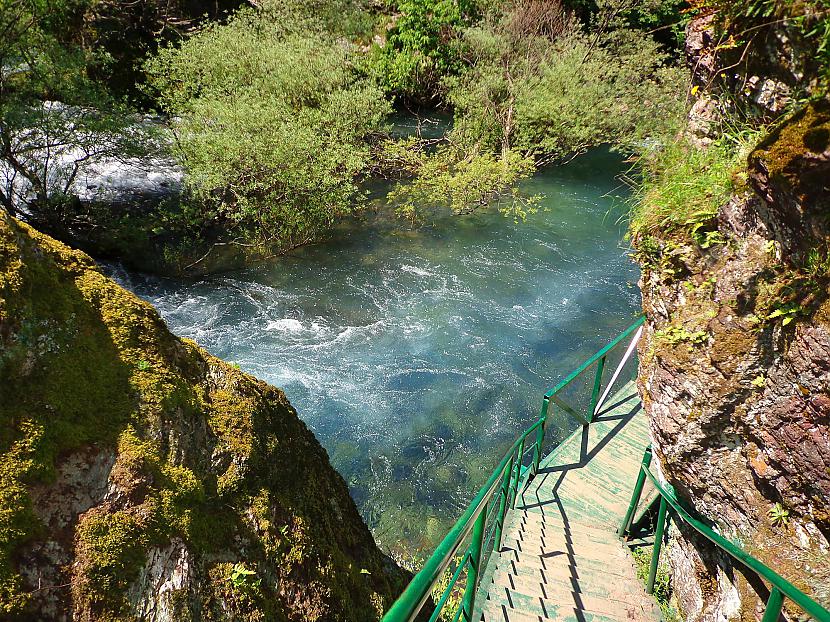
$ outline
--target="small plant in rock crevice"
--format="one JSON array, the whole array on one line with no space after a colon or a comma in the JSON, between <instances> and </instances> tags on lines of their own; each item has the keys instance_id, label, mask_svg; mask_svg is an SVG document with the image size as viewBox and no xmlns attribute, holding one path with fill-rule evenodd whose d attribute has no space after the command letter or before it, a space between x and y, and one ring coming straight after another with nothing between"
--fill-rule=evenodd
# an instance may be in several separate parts
<instances>
[{"instance_id":1,"label":"small plant in rock crevice","mask_svg":"<svg viewBox=\"0 0 830 622\"><path fill-rule=\"evenodd\" d=\"M664 547L657 569L654 586L653 595L660 609L664 622L680 622L682 618L672 602L673 593L671 577L667 560L667 547ZM645 584L649 575L652 547L639 547L631 550L635 563L637 577Z\"/></svg>"},{"instance_id":2,"label":"small plant in rock crevice","mask_svg":"<svg viewBox=\"0 0 830 622\"><path fill-rule=\"evenodd\" d=\"M776 307L767 317L768 320L775 320L780 319L782 326L786 326L796 319L800 315L804 313L804 309L800 304L793 302L788 302Z\"/></svg>"},{"instance_id":3,"label":"small plant in rock crevice","mask_svg":"<svg viewBox=\"0 0 830 622\"><path fill-rule=\"evenodd\" d=\"M789 511L780 504L777 501L767 512L769 518L773 526L786 528L789 524L790 517L789 516Z\"/></svg>"},{"instance_id":4,"label":"small plant in rock crevice","mask_svg":"<svg viewBox=\"0 0 830 622\"><path fill-rule=\"evenodd\" d=\"M670 326L666 328L655 332L655 339L662 340L671 345L677 345L683 343L687 343L690 350L697 346L705 344L709 336L707 332L703 330L699 330L692 332L681 326Z\"/></svg>"}]
</instances>

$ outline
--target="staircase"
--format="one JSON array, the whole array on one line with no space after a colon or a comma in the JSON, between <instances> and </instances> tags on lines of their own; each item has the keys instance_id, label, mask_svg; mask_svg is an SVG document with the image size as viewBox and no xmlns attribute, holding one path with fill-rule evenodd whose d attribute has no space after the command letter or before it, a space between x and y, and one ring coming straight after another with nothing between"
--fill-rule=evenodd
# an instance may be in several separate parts
<instances>
[{"instance_id":1,"label":"staircase","mask_svg":"<svg viewBox=\"0 0 830 622\"><path fill-rule=\"evenodd\" d=\"M515 508L507 512L500 549L491 556L482 575L478 601L481 607L474 619L489 622L533 622L559 620L570 622L655 621L661 619L658 608L637 577L630 554L616 533L631 497L631 483L636 479L644 449L648 443L648 429L634 384L630 382L611 398L612 407L599 415L579 434L570 437L543 460L536 476L518 497Z\"/></svg>"},{"instance_id":2,"label":"staircase","mask_svg":"<svg viewBox=\"0 0 830 622\"><path fill-rule=\"evenodd\" d=\"M517 438L463 514L383 618L384 622L659 622L660 610L651 596L668 520L680 521L756 577L769 589L761 622L779 622L785 606L800 612L798 619L830 622L830 611L786 579L712 528L713 522L692 512L650 468L652 456L645 413L626 366L633 357L644 319L640 319L543 395L539 417ZM627 542L632 526L639 523L636 511L649 509L659 499L646 587L637 576ZM545 454L545 431L550 416L576 420L575 431ZM572 400L579 378L590 391ZM618 359L614 373L606 374L606 364L613 356ZM631 337L627 349L619 358L612 352Z\"/></svg>"}]
</instances>

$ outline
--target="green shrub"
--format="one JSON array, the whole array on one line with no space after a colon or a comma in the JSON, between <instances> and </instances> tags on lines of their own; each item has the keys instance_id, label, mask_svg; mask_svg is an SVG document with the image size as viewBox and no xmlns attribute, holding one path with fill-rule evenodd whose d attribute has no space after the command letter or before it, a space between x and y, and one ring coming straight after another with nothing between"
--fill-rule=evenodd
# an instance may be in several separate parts
<instances>
[{"instance_id":1,"label":"green shrub","mask_svg":"<svg viewBox=\"0 0 830 622\"><path fill-rule=\"evenodd\" d=\"M229 238L284 248L310 241L352 209L356 190L355 177L368 166L370 155L365 136L377 131L390 108L380 89L357 77L351 68L352 52L346 45L324 37L294 34L286 22L275 22L267 11L242 11L226 25L212 25L175 48L166 48L147 64L148 75L165 109L181 117L176 126L178 153L187 171L187 184L196 206L187 216L188 220L225 228Z\"/></svg>"},{"instance_id":2,"label":"green shrub","mask_svg":"<svg viewBox=\"0 0 830 622\"><path fill-rule=\"evenodd\" d=\"M605 142L625 151L636 151L646 143L665 143L672 139L685 113L685 84L678 69L667 65L667 57L651 38L619 27L588 34L560 3L523 0L503 4L500 10L492 10L476 25L463 29L455 47L463 62L463 69L446 75L442 82L446 100L454 109L454 125L443 148L403 167L416 178L409 188L401 184L390 197L399 210L411 215L417 205L449 201L454 212L462 214L501 197L503 210L519 219L533 211L534 197L523 197L516 184L532 174L537 165L565 161Z\"/></svg>"},{"instance_id":3,"label":"green shrub","mask_svg":"<svg viewBox=\"0 0 830 622\"><path fill-rule=\"evenodd\" d=\"M665 548L657 567L654 586L653 595L659 606L664 622L680 622L681 618L672 601L673 591ZM652 547L637 547L631 550L635 562L637 577L645 584L649 576Z\"/></svg>"},{"instance_id":4,"label":"green shrub","mask_svg":"<svg viewBox=\"0 0 830 622\"><path fill-rule=\"evenodd\" d=\"M541 162L564 160L602 143L614 144L625 150L635 149L646 139L664 141L675 132L686 108L682 97L684 82L678 70L664 66L666 59L653 41L640 37L639 43L619 33L598 46L572 21L554 42L541 37L523 37L519 43L500 30L470 29L464 34L467 53L477 61L462 76L448 81L449 99L455 107L457 134L463 141L493 148L515 148Z\"/></svg>"},{"instance_id":5,"label":"green shrub","mask_svg":"<svg viewBox=\"0 0 830 622\"><path fill-rule=\"evenodd\" d=\"M531 176L535 170L533 161L516 152L509 152L498 157L486 152L463 157L450 147L441 149L434 154L424 155L417 165L417 172L414 180L398 184L388 196L390 202L400 214L414 219L421 210L447 206L456 214L467 213L496 201L504 214L519 220L536 211L536 198L522 195L517 188L518 182Z\"/></svg>"},{"instance_id":6,"label":"green shrub","mask_svg":"<svg viewBox=\"0 0 830 622\"><path fill-rule=\"evenodd\" d=\"M375 47L370 56L367 68L388 91L410 98L429 99L437 95L442 78L458 72L461 67L457 49L454 44L462 28L472 23L478 11L475 0L398 0L395 7L398 15L388 35L386 43L381 47Z\"/></svg>"}]
</instances>

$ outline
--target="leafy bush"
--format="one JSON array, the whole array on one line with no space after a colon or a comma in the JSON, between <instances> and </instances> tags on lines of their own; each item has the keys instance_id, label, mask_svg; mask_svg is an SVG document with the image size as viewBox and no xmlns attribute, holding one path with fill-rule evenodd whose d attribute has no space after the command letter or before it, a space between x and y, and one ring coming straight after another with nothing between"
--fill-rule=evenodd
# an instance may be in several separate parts
<instances>
[{"instance_id":1,"label":"leafy bush","mask_svg":"<svg viewBox=\"0 0 830 622\"><path fill-rule=\"evenodd\" d=\"M561 3L519 0L490 11L478 24L463 30L456 46L465 69L443 78L443 89L454 110L454 126L447 139L448 147L424 158L412 173L417 177L411 189L396 189L390 197L408 214L418 202L436 203L442 191L456 213L462 213L500 196L508 199L507 212L520 218L532 211L533 197L522 197L515 183L531 174L536 166L568 159L602 143L609 143L629 152L642 149L644 144L671 142L685 111L685 85L680 70L670 66L658 43L641 34L606 24L606 29L588 34Z\"/></svg>"},{"instance_id":2,"label":"leafy bush","mask_svg":"<svg viewBox=\"0 0 830 622\"><path fill-rule=\"evenodd\" d=\"M599 41L583 33L575 21L565 19L559 35L553 41L538 35L527 35L515 40L506 28L515 19L509 14L495 27L469 29L465 34L465 53L471 60L471 68L458 78L448 80L450 100L456 108L456 126L463 139L493 148L497 146L516 148L540 162L565 159L604 142L630 148L648 138L665 139L673 134L684 109L683 82L679 71L665 66L666 58L656 43L643 36L618 30Z\"/></svg>"},{"instance_id":3,"label":"leafy bush","mask_svg":"<svg viewBox=\"0 0 830 622\"><path fill-rule=\"evenodd\" d=\"M367 68L387 90L413 99L428 99L436 96L443 77L453 74L460 70L460 61L454 43L463 27L470 24L477 12L476 0L398 0L396 7L399 14L390 31L385 45L373 49Z\"/></svg>"},{"instance_id":4,"label":"leafy bush","mask_svg":"<svg viewBox=\"0 0 830 622\"><path fill-rule=\"evenodd\" d=\"M500 206L502 212L517 219L523 219L528 214L536 211L536 197L525 197L517 189L517 184L532 175L535 170L533 161L516 152L509 152L498 157L486 152L462 157L451 147L445 147L430 155L424 155L416 165L417 175L411 182L399 184L389 195L389 202L404 216L414 218L420 210L448 205L455 214L463 214L496 201Z\"/></svg>"},{"instance_id":5,"label":"leafy bush","mask_svg":"<svg viewBox=\"0 0 830 622\"><path fill-rule=\"evenodd\" d=\"M367 167L370 154L365 138L377 130L390 110L381 90L353 74L350 50L342 44L319 34L312 36L293 33L290 21L276 19L267 11L242 11L226 25L212 25L175 48L167 47L147 64L148 75L165 110L181 117L175 128L179 155L188 172L188 186L196 202L196 215L187 215L208 225L228 227L237 240L286 247L307 242L351 209L356 191L355 176Z\"/></svg>"},{"instance_id":6,"label":"leafy bush","mask_svg":"<svg viewBox=\"0 0 830 622\"><path fill-rule=\"evenodd\" d=\"M127 157L141 153L153 140L140 132L129 110L111 97L103 85L90 78L88 68L94 62L93 53L65 40L74 14L84 7L85 3L0 0L0 116L0 205L11 214L59 228L67 217L72 185L82 163L91 164L114 155Z\"/></svg>"},{"instance_id":7,"label":"leafy bush","mask_svg":"<svg viewBox=\"0 0 830 622\"><path fill-rule=\"evenodd\" d=\"M659 606L663 620L667 622L678 622L682 619L673 602L673 591L670 571L665 550L658 563L655 579L653 595ZM652 547L639 547L631 550L635 563L637 576L645 585L649 576Z\"/></svg>"}]
</instances>

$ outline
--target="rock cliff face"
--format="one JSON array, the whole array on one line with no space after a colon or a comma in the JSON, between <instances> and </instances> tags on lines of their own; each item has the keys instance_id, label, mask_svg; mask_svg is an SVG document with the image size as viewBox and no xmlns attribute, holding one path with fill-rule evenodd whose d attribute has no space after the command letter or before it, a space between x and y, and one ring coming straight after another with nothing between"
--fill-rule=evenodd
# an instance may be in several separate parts
<instances>
[{"instance_id":1,"label":"rock cliff face","mask_svg":"<svg viewBox=\"0 0 830 622\"><path fill-rule=\"evenodd\" d=\"M716 227L726 242L704 249L691 241L669 236L662 240L662 259L644 264L641 286L648 325L641 346L640 387L649 416L660 471L689 505L716 522L721 531L825 605L830 605L830 299L830 103L822 98L781 120L749 157L740 190L718 210ZM723 91L739 92L730 105L751 109L770 120L780 114L795 91L816 91L812 54L798 54L799 38L783 26L767 28L756 40L733 52L744 60L738 69L726 69L732 60L717 56L718 16L709 14L690 24L688 52L698 99L691 113L689 131L700 148L706 148L720 119ZM669 547L675 592L687 620L759 619L768 592L757 579L744 574L703 540L681 528Z\"/></svg>"},{"instance_id":2,"label":"rock cliff face","mask_svg":"<svg viewBox=\"0 0 830 622\"><path fill-rule=\"evenodd\" d=\"M287 401L284 394L170 334L153 308L104 277L89 258L4 215L0 220L0 618L10 619L89 620L373 620L403 585L405 575L379 551L350 498L346 484L329 464L327 455Z\"/></svg>"}]
</instances>

